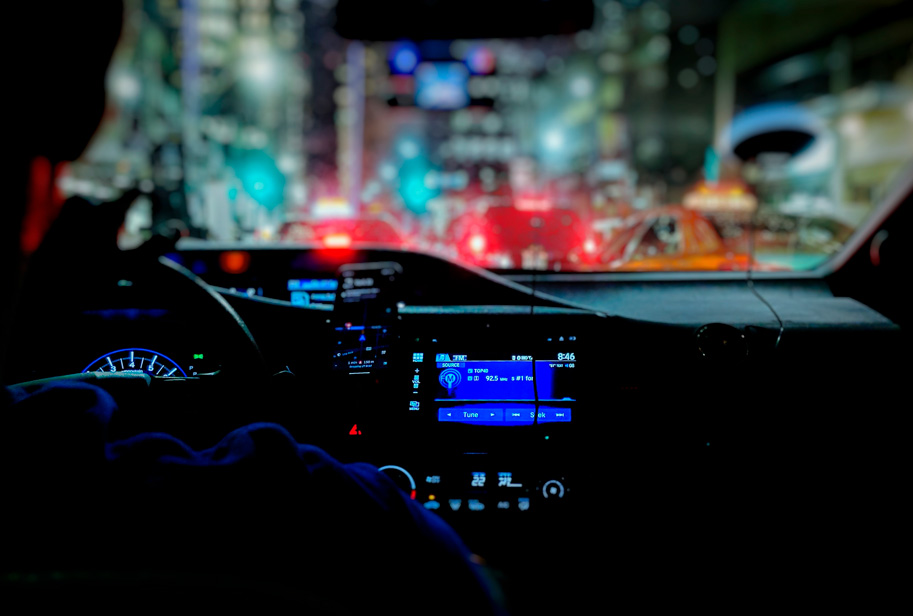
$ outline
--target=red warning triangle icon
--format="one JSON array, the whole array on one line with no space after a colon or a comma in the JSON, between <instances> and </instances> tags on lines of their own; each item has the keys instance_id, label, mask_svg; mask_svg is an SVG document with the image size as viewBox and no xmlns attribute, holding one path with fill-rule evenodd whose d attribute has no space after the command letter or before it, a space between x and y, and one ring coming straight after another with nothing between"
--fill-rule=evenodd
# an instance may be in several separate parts
<instances>
[{"instance_id":1,"label":"red warning triangle icon","mask_svg":"<svg viewBox=\"0 0 913 616\"><path fill-rule=\"evenodd\" d=\"M358 428L357 424L353 424L352 428L349 430L348 434L351 435L361 435L361 432Z\"/></svg>"}]
</instances>

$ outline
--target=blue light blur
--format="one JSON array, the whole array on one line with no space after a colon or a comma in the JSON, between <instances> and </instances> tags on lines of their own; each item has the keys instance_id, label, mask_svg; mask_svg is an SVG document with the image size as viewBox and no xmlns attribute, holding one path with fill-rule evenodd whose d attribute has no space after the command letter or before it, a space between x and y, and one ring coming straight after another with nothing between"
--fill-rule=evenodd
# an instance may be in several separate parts
<instances>
[{"instance_id":1,"label":"blue light blur","mask_svg":"<svg viewBox=\"0 0 913 616\"><path fill-rule=\"evenodd\" d=\"M766 133L789 131L804 132L815 136L820 130L820 120L799 104L788 102L775 102L755 105L746 109L734 117L724 136L725 145L731 148L740 143L752 137Z\"/></svg>"},{"instance_id":2,"label":"blue light blur","mask_svg":"<svg viewBox=\"0 0 913 616\"><path fill-rule=\"evenodd\" d=\"M467 53L465 61L467 66L472 73L478 75L485 75L490 74L494 71L496 60L494 53L489 49L481 45L476 45L470 49Z\"/></svg>"},{"instance_id":3,"label":"blue light blur","mask_svg":"<svg viewBox=\"0 0 913 616\"><path fill-rule=\"evenodd\" d=\"M388 57L391 73L396 74L412 74L415 69L418 65L420 60L420 56L418 48L414 43L407 41L403 41L391 46Z\"/></svg>"},{"instance_id":4,"label":"blue light blur","mask_svg":"<svg viewBox=\"0 0 913 616\"><path fill-rule=\"evenodd\" d=\"M418 106L426 109L453 110L465 107L470 103L470 96L468 88L469 71L463 63L448 62L434 63L427 62L422 64L415 70L416 84L415 102Z\"/></svg>"}]
</instances>

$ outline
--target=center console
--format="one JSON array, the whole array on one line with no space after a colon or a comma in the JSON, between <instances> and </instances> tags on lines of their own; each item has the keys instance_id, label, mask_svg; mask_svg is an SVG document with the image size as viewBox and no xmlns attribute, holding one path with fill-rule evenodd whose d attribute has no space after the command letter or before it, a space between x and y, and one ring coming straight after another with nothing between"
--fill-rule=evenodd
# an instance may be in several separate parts
<instances>
[{"instance_id":1,"label":"center console","mask_svg":"<svg viewBox=\"0 0 913 616\"><path fill-rule=\"evenodd\" d=\"M587 382L583 332L573 330L562 318L530 316L528 308L517 307L511 314L449 314L445 320L431 311L405 312L401 320L400 348L395 356L398 379L393 390L397 402L396 425L412 441L380 468L419 502L447 518L486 518L490 516L534 516L536 511L559 508L574 497L573 435L578 420L591 403L582 387Z\"/></svg>"}]
</instances>

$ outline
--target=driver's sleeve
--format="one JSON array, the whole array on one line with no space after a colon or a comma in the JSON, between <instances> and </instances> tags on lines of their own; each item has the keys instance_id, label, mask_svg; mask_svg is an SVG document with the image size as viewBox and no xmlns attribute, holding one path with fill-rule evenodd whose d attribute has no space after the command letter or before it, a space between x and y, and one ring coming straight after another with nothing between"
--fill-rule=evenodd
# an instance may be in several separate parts
<instances>
[{"instance_id":1,"label":"driver's sleeve","mask_svg":"<svg viewBox=\"0 0 913 616\"><path fill-rule=\"evenodd\" d=\"M101 504L107 497L105 447L109 422L117 408L114 399L101 388L75 381L59 381L30 388L18 387L0 388L0 464L3 468L0 483L6 532L0 533L0 563L6 571L40 569L50 566L67 567L79 562L79 555L95 548L100 542L90 529L97 527Z\"/></svg>"},{"instance_id":2,"label":"driver's sleeve","mask_svg":"<svg viewBox=\"0 0 913 616\"><path fill-rule=\"evenodd\" d=\"M388 604L406 612L430 610L446 613L499 614L501 602L496 589L459 537L445 522L410 499L387 476L368 464L342 464L317 447L300 444L281 426L261 423L234 430L212 448L195 452L173 437L159 434L146 434L108 445L107 455L127 493L135 477L147 477L137 508L165 523L155 530L153 551L167 560L175 536L198 552L208 553L237 574L236 557L258 566L244 573L317 592L348 613L368 613Z\"/></svg>"},{"instance_id":3,"label":"driver's sleeve","mask_svg":"<svg viewBox=\"0 0 913 616\"><path fill-rule=\"evenodd\" d=\"M21 566L132 570L181 570L191 577L206 574L303 594L308 605L332 606L331 612L360 614L391 605L399 611L493 614L502 612L499 593L458 536L444 521L407 497L384 475L368 464L342 464L317 447L299 444L284 428L274 424L254 424L235 430L210 449L195 450L168 434L146 433L115 442L106 441L108 423L118 407L107 393L91 384L62 382L46 385L40 391L4 390L5 456L15 480L6 482L5 495L14 505L17 530L5 554Z\"/></svg>"}]
</instances>

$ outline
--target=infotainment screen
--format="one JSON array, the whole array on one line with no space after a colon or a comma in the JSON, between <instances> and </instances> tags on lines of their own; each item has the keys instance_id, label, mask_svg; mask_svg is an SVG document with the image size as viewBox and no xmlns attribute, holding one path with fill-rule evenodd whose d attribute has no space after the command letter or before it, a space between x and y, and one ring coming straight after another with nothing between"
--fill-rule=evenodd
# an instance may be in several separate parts
<instances>
[{"instance_id":1,"label":"infotainment screen","mask_svg":"<svg viewBox=\"0 0 913 616\"><path fill-rule=\"evenodd\" d=\"M576 375L577 365L575 352L552 353L553 357L542 358L529 355L511 355L436 353L433 376L434 403L438 422L454 422L484 425L520 425L536 423L570 422L577 399Z\"/></svg>"},{"instance_id":2,"label":"infotainment screen","mask_svg":"<svg viewBox=\"0 0 913 616\"><path fill-rule=\"evenodd\" d=\"M333 313L331 320L335 342L332 354L332 366L334 370L347 372L351 374L369 374L389 366L391 344L394 339L393 330L396 319L397 301L396 285L403 268L397 263L389 262L347 264L339 268Z\"/></svg>"}]
</instances>

